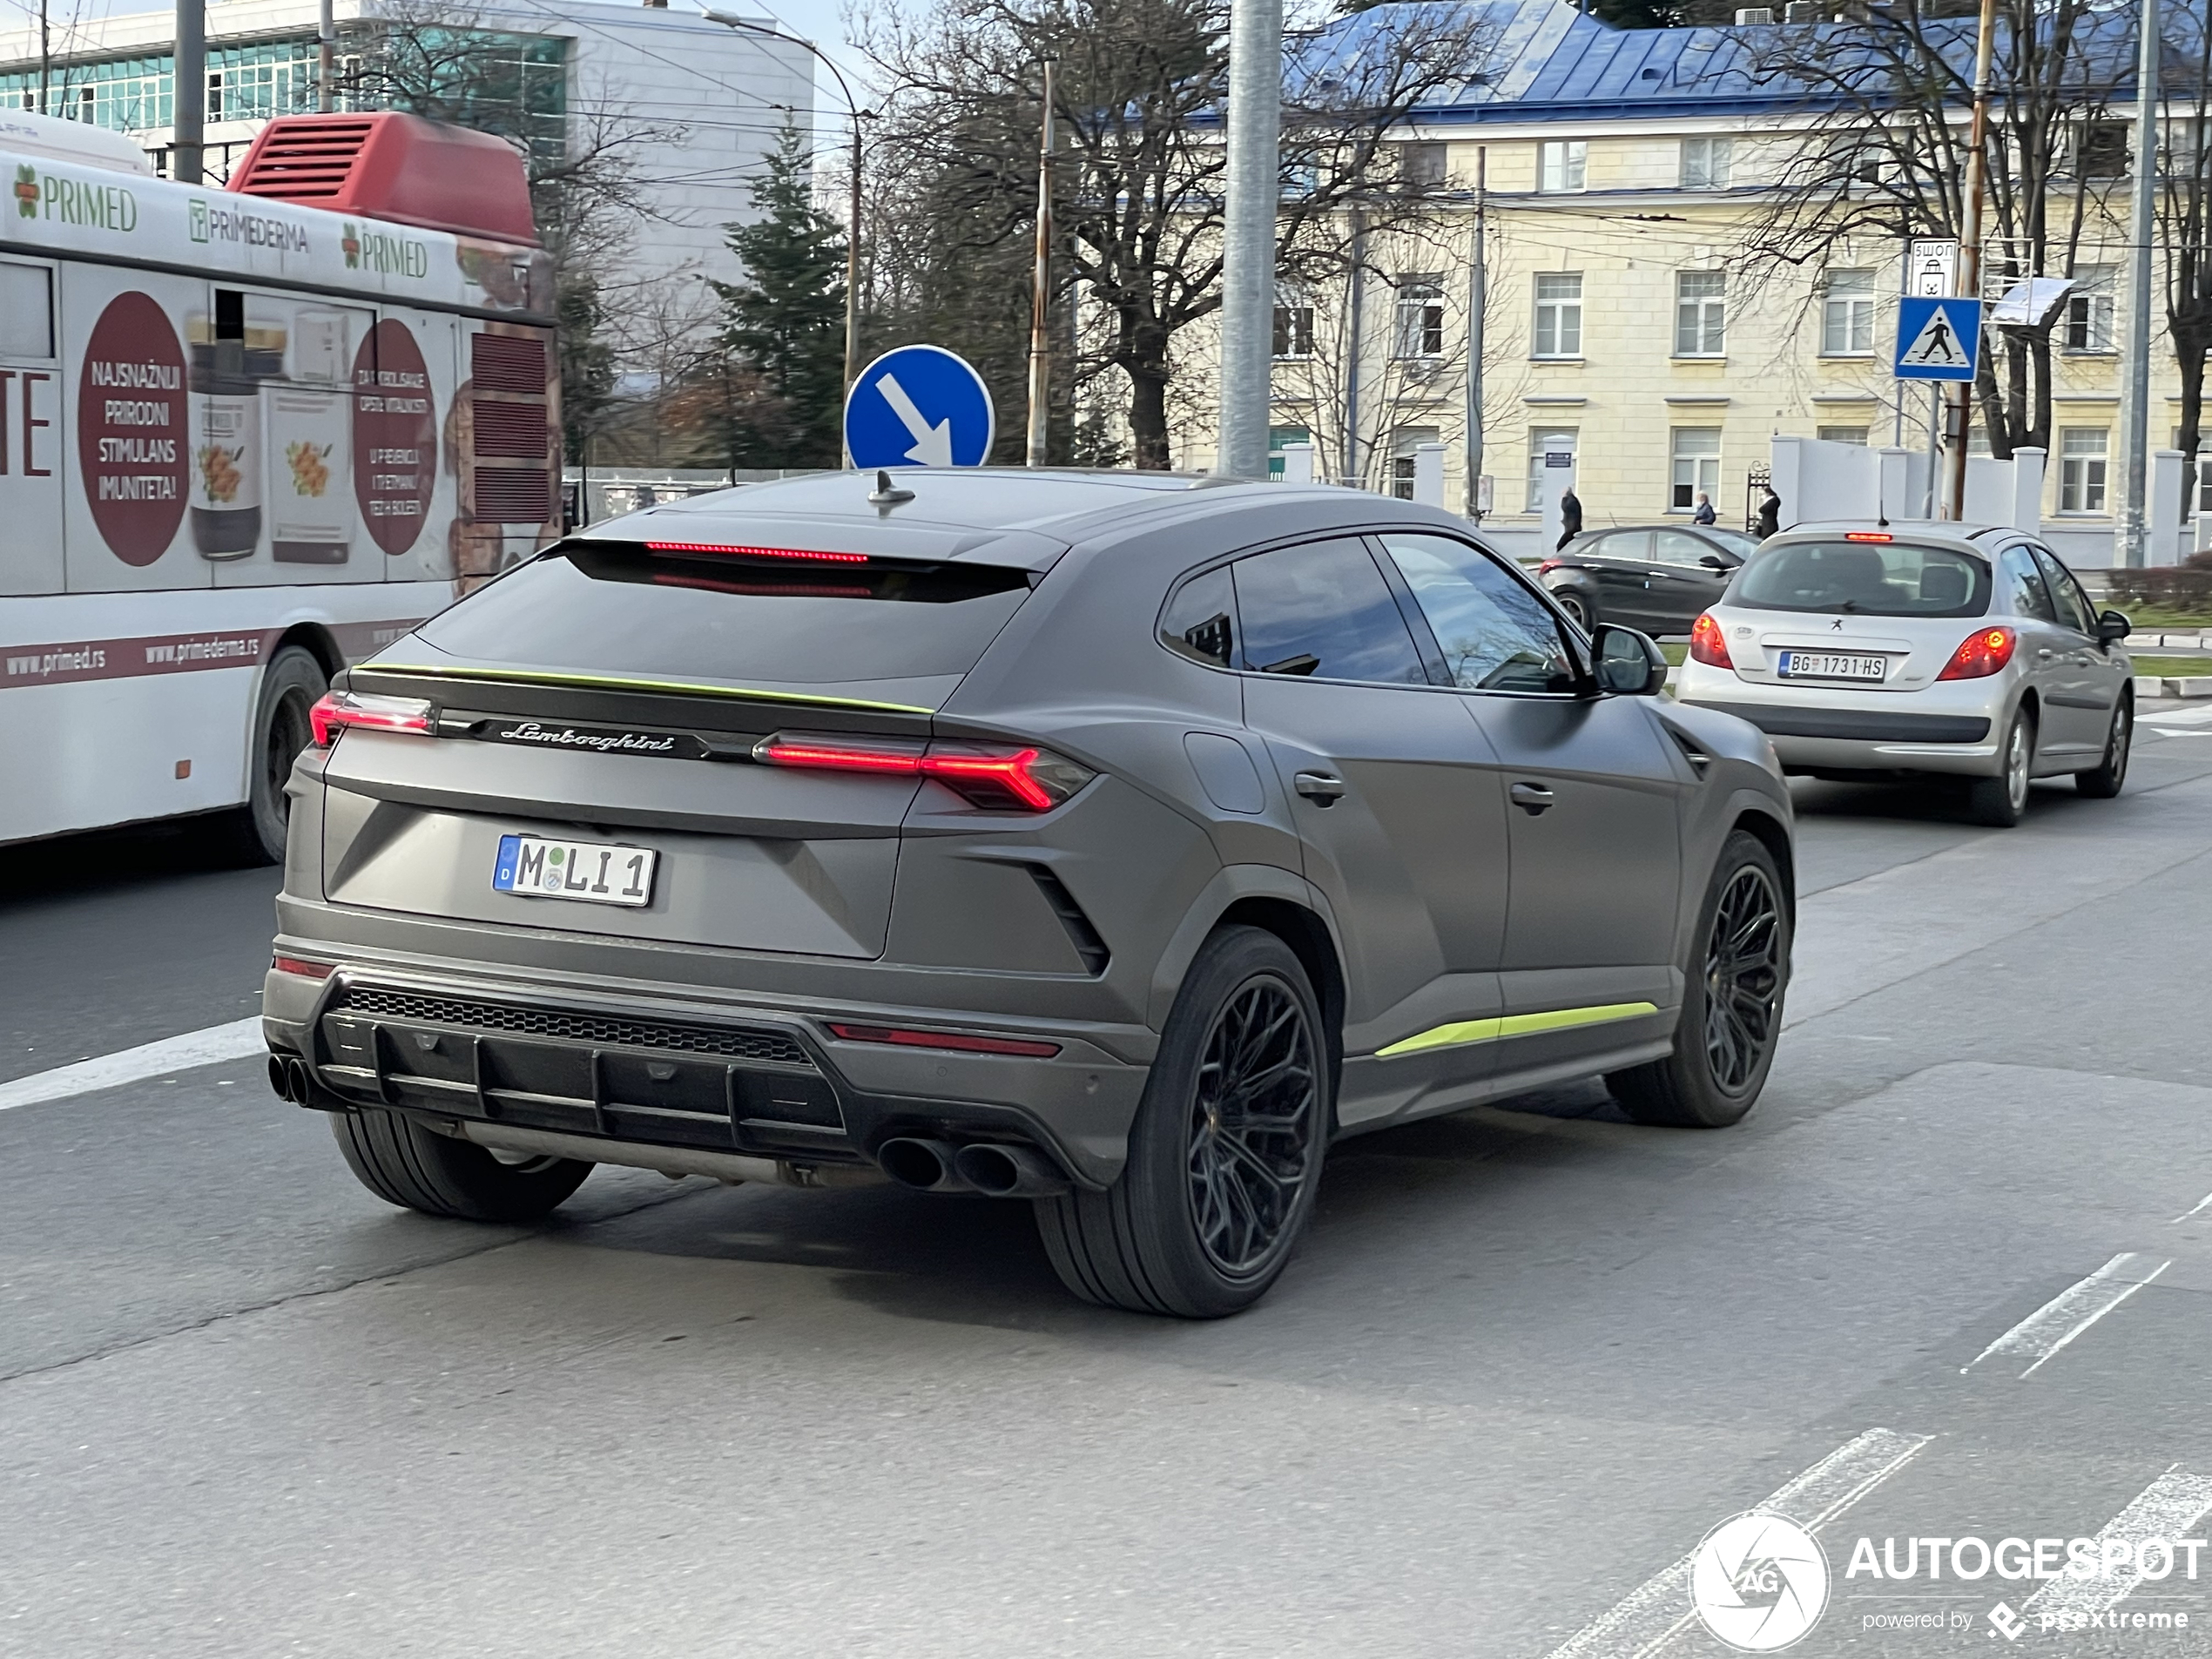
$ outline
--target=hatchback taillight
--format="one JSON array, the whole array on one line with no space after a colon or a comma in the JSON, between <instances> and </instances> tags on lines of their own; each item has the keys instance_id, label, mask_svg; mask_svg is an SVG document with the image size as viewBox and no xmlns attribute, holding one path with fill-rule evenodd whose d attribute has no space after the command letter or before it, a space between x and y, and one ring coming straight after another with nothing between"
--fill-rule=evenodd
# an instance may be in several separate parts
<instances>
[{"instance_id":1,"label":"hatchback taillight","mask_svg":"<svg viewBox=\"0 0 2212 1659\"><path fill-rule=\"evenodd\" d=\"M1541 576L1561 567L1567 562L1555 557L1541 560L1537 569L1537 574Z\"/></svg>"},{"instance_id":2,"label":"hatchback taillight","mask_svg":"<svg viewBox=\"0 0 2212 1659\"><path fill-rule=\"evenodd\" d=\"M1988 677L2003 670L2013 658L2018 644L2015 630L2003 625L1979 630L1961 642L1938 677L1939 680L1957 680Z\"/></svg>"},{"instance_id":3,"label":"hatchback taillight","mask_svg":"<svg viewBox=\"0 0 2212 1659\"><path fill-rule=\"evenodd\" d=\"M942 783L979 807L996 811L1045 812L1070 798L1095 776L1087 767L1035 746L995 749L981 745L882 742L779 733L759 742L753 751L755 760L771 765L929 778Z\"/></svg>"},{"instance_id":4,"label":"hatchback taillight","mask_svg":"<svg viewBox=\"0 0 2212 1659\"><path fill-rule=\"evenodd\" d=\"M339 732L352 726L426 735L431 732L432 705L427 700L337 691L327 691L308 711L314 745L327 748Z\"/></svg>"},{"instance_id":5,"label":"hatchback taillight","mask_svg":"<svg viewBox=\"0 0 2212 1659\"><path fill-rule=\"evenodd\" d=\"M1710 611L1699 615L1694 622L1689 639L1689 654L1693 660L1702 664L1732 669L1733 665L1720 623Z\"/></svg>"}]
</instances>

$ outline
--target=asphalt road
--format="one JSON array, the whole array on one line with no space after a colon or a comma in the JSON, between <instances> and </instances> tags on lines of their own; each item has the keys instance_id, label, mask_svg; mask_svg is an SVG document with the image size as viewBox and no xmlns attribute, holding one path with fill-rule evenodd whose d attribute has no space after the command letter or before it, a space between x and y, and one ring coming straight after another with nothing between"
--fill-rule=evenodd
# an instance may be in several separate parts
<instances>
[{"instance_id":1,"label":"asphalt road","mask_svg":"<svg viewBox=\"0 0 2212 1659\"><path fill-rule=\"evenodd\" d=\"M550 1226L485 1230L389 1211L354 1184L319 1117L274 1101L253 1062L0 1111L0 1654L39 1658L210 1656L1483 1656L1485 1659L1679 1659L1727 1651L1686 1616L1684 1557L1721 1521L1764 1501L1817 1528L1831 1602L1796 1655L2212 1654L2212 1560L2138 1585L2117 1611L2187 1615L2188 1629L2001 1635L1992 1609L2034 1612L2038 1583L1998 1578L1892 1581L1846 1571L1859 1540L2061 1538L2212 1527L2212 725L2146 737L2128 794L2104 804L2044 786L2022 828L1989 833L1912 792L1802 786L1802 925L1789 1034L1764 1104L1733 1131L1637 1130L1586 1086L1342 1144L1304 1255L1260 1309L1224 1324L1185 1325L1086 1309L1058 1290L1022 1206L875 1190L811 1195L601 1170ZM251 1013L265 956L274 873L210 868L188 838L132 835L20 853L0 895L0 1081Z\"/></svg>"}]
</instances>

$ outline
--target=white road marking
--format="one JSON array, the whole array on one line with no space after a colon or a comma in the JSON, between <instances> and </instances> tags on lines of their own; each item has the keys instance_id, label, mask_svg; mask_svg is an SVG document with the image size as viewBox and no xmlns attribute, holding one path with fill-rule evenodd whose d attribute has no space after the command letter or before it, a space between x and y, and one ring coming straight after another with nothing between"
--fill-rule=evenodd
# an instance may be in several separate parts
<instances>
[{"instance_id":1,"label":"white road marking","mask_svg":"<svg viewBox=\"0 0 2212 1659\"><path fill-rule=\"evenodd\" d=\"M71 1097L196 1067L249 1057L267 1051L260 1016L251 1016L228 1023L178 1035L0 1083L0 1110Z\"/></svg>"},{"instance_id":2,"label":"white road marking","mask_svg":"<svg viewBox=\"0 0 2212 1659\"><path fill-rule=\"evenodd\" d=\"M2141 717L2142 723L2177 726L2186 728L2212 725L2212 708L2195 708L2182 710L2155 710Z\"/></svg>"},{"instance_id":3,"label":"white road marking","mask_svg":"<svg viewBox=\"0 0 2212 1659\"><path fill-rule=\"evenodd\" d=\"M2022 1615L2044 1629L2084 1629L2089 1617L2115 1605L2134 1589L2144 1577L2134 1548L2147 1539L2177 1540L2189 1535L2204 1515L2212 1512L2212 1477L2193 1474L2176 1463L2134 1499L2099 1533L2099 1562L2113 1561L2113 1566L2100 1576L2085 1579L2061 1577L2050 1580L2024 1603ZM2127 1542L2124 1564L2112 1541Z\"/></svg>"},{"instance_id":4,"label":"white road marking","mask_svg":"<svg viewBox=\"0 0 2212 1659\"><path fill-rule=\"evenodd\" d=\"M2150 1266L2148 1256L2124 1251L1996 1339L1961 1371L1961 1374L1991 1357L2032 1357L2033 1362L2020 1374L2024 1379L2123 1301L2157 1278L2172 1264L2169 1259Z\"/></svg>"},{"instance_id":5,"label":"white road marking","mask_svg":"<svg viewBox=\"0 0 2212 1659\"><path fill-rule=\"evenodd\" d=\"M1918 1453L1932 1438L1875 1427L1858 1436L1781 1487L1755 1507L1781 1514L1814 1532L1852 1506ZM1646 1659L1695 1622L1689 1589L1694 1550L1652 1578L1552 1652L1548 1659Z\"/></svg>"},{"instance_id":6,"label":"white road marking","mask_svg":"<svg viewBox=\"0 0 2212 1659\"><path fill-rule=\"evenodd\" d=\"M2190 1220L2209 1211L2212 1211L2212 1194L2209 1194L2190 1210L2181 1216L2175 1217L2172 1225Z\"/></svg>"}]
</instances>

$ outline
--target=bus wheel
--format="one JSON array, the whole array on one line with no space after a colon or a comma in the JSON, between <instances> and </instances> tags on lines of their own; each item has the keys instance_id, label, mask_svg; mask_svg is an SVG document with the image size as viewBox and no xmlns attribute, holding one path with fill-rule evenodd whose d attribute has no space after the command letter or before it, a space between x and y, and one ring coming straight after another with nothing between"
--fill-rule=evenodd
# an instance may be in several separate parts
<instances>
[{"instance_id":1,"label":"bus wheel","mask_svg":"<svg viewBox=\"0 0 2212 1659\"><path fill-rule=\"evenodd\" d=\"M297 756L310 742L309 709L327 689L327 679L318 659L306 649L294 646L278 651L266 670L254 718L246 805L228 816L226 840L242 862L280 864L284 859L288 810L285 788Z\"/></svg>"}]
</instances>

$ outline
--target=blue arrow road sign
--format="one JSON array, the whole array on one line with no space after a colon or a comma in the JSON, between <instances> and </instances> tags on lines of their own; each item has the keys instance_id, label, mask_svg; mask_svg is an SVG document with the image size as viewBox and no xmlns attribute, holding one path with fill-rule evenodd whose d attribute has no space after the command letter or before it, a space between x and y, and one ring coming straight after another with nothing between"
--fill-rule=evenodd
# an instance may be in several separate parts
<instances>
[{"instance_id":1,"label":"blue arrow road sign","mask_svg":"<svg viewBox=\"0 0 2212 1659\"><path fill-rule=\"evenodd\" d=\"M1901 297L1893 375L1902 381L1971 381L1975 376L1980 336L1981 304L1978 300L1958 298Z\"/></svg>"},{"instance_id":2,"label":"blue arrow road sign","mask_svg":"<svg viewBox=\"0 0 2212 1659\"><path fill-rule=\"evenodd\" d=\"M954 354L931 345L899 347L880 356L860 373L847 394L844 414L844 439L851 463L857 468L981 466L988 455L995 435L995 415L988 388L974 368Z\"/></svg>"}]
</instances>

